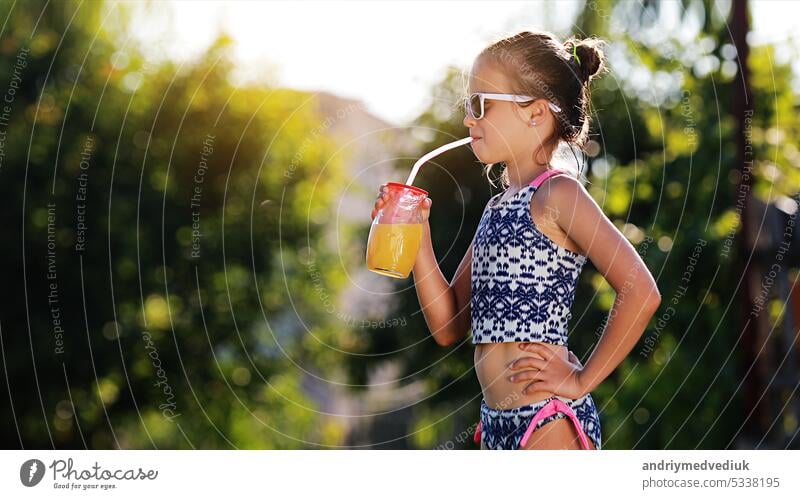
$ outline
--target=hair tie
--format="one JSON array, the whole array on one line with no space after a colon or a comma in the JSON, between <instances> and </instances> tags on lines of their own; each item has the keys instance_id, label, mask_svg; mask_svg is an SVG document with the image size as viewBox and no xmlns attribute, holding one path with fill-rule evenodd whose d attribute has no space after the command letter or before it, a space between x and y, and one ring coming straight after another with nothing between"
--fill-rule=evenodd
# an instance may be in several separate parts
<instances>
[{"instance_id":1,"label":"hair tie","mask_svg":"<svg viewBox=\"0 0 800 499\"><path fill-rule=\"evenodd\" d=\"M573 44L573 55L579 65L581 65L581 62L577 54L577 45L575 44Z\"/></svg>"}]
</instances>

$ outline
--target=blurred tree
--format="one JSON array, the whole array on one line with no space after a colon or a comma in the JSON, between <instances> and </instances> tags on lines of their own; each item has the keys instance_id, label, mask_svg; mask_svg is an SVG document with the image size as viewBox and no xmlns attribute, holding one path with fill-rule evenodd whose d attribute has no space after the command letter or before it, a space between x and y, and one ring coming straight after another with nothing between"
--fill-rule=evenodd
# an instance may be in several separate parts
<instances>
[{"instance_id":1,"label":"blurred tree","mask_svg":"<svg viewBox=\"0 0 800 499\"><path fill-rule=\"evenodd\" d=\"M481 399L469 339L450 349L438 348L430 337L410 280L400 284L396 314L408 322L379 332L345 326L325 306L341 298L348 268L362 264L363 255L337 250L329 242L331 207L346 185L342 157L309 93L258 86L235 87L230 81L229 40L224 36L192 63L151 63L123 38L127 18L117 4L35 1L0 5L6 23L0 35L0 94L0 192L9 207L0 214L7 235L0 242L6 266L0 311L0 345L9 403L2 406L4 447L109 448L295 448L343 444L345 427L325 413L306 385L318 378L351 384L356 397L366 396L372 373L388 364L399 366L400 388L422 385L429 396L376 416L371 441L382 447L435 447L448 442L469 449ZM731 445L744 420L738 386L739 316L730 316L738 277L732 269L736 248L729 243L737 231L735 133L730 103L737 75L736 57L725 24L728 14L706 2L683 2L682 30L666 29L656 4L594 0L584 5L573 31L610 39L613 73L593 85L594 125L587 188L618 227L637 247L659 283L664 302L652 325L629 357L594 394L600 408L605 448L721 448ZM776 60L773 46L755 47L749 58L753 97L754 194L765 200L795 194L798 185L797 112L789 65ZM470 150L461 147L429 162L416 180L435 199L431 218L434 246L444 274L450 279L474 234L483 206L494 192ZM463 88L462 71L450 68L433 91L433 104L413 123L421 153L467 135L458 103ZM616 295L595 268L587 264L577 295L570 344L584 362L599 336ZM342 238L365 242L368 227L337 227ZM770 307L769 320L777 325L782 315ZM398 165L407 173L415 157Z\"/></svg>"},{"instance_id":2,"label":"blurred tree","mask_svg":"<svg viewBox=\"0 0 800 499\"><path fill-rule=\"evenodd\" d=\"M337 144L329 137L312 94L262 86L235 87L230 83L229 40L223 35L199 59L182 65L150 63L102 21L121 15L118 2L33 2L1 4L0 15L9 20L0 36L2 91L12 97L0 127L4 137L0 170L0 194L7 205L2 214L4 269L0 331L9 402L3 404L5 447L108 448L293 448L338 444L343 436L339 423L318 413L319 405L304 392L302 365L351 338L320 308L317 282L335 297L345 281L335 253L323 240L330 203L346 183Z\"/></svg>"}]
</instances>

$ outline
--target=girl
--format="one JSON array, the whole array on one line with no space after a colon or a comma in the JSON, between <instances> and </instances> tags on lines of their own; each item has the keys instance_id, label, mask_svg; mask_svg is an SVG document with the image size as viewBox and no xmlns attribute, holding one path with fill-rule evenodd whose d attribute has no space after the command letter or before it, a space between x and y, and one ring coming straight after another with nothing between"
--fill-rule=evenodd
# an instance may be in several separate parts
<instances>
[{"instance_id":1,"label":"girl","mask_svg":"<svg viewBox=\"0 0 800 499\"><path fill-rule=\"evenodd\" d=\"M475 59L469 77L464 123L469 128L475 156L490 169L495 162L505 163L502 179L505 191L488 200L474 237L450 283L443 276L432 247L428 220L432 199L423 201L424 238L413 269L416 291L431 333L438 345L449 346L463 340L471 328L475 368L483 392L477 436L483 449L601 449L600 415L590 394L632 350L661 301L654 279L631 244L606 217L574 173L550 166L557 148L584 147L589 132L589 82L605 68L600 39L558 41L551 33L525 31L487 46ZM601 338L584 367L567 348L567 331L576 285L583 266L589 258L618 294ZM383 185L372 218L386 201L386 193Z\"/></svg>"}]
</instances>

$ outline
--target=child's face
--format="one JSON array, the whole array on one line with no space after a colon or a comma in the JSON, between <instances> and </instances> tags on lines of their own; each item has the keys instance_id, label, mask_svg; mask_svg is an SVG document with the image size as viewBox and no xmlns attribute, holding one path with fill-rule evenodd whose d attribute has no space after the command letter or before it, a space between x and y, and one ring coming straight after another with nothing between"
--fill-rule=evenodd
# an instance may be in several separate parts
<instances>
[{"instance_id":1,"label":"child's face","mask_svg":"<svg viewBox=\"0 0 800 499\"><path fill-rule=\"evenodd\" d=\"M518 164L530 160L543 135L546 126L541 117L541 99L527 107L521 107L515 102L486 99L484 103L484 116L477 120L466 114L463 122L470 130L470 136L482 138L472 143L473 151L480 161L486 164L504 162ZM514 93L508 78L494 65L478 57L473 65L469 80L469 93L477 92L496 93ZM538 123L536 127L529 126L532 118Z\"/></svg>"}]
</instances>

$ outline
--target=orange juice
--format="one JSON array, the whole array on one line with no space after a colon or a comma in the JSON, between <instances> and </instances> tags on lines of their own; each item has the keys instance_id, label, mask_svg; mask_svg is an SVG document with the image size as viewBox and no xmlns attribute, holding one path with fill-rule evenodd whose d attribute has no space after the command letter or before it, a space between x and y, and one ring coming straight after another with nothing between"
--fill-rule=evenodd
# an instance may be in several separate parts
<instances>
[{"instance_id":1,"label":"orange juice","mask_svg":"<svg viewBox=\"0 0 800 499\"><path fill-rule=\"evenodd\" d=\"M368 240L367 255L367 266L369 270L392 277L407 278L412 269L420 246L422 235L422 224L384 223L374 223L371 228Z\"/></svg>"}]
</instances>

